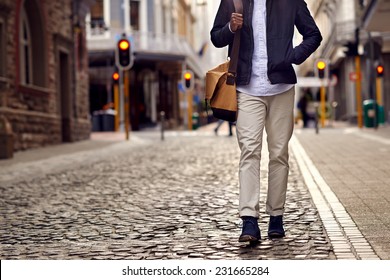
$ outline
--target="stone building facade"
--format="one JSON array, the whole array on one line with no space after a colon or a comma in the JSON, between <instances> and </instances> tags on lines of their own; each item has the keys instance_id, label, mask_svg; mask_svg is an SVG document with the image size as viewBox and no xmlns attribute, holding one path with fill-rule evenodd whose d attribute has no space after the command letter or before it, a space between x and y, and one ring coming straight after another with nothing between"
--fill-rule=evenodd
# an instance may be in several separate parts
<instances>
[{"instance_id":1,"label":"stone building facade","mask_svg":"<svg viewBox=\"0 0 390 280\"><path fill-rule=\"evenodd\" d=\"M89 84L88 77L88 60L85 35L85 17L93 0L60 0L56 1L42 0L0 0L0 116L5 117L12 127L14 139L14 151L22 150L54 144L76 141L89 138L90 132L90 126L88 91Z\"/></svg>"},{"instance_id":2,"label":"stone building facade","mask_svg":"<svg viewBox=\"0 0 390 280\"><path fill-rule=\"evenodd\" d=\"M327 101L330 105L334 100L338 104L335 114L336 119L348 121L355 123L357 119L357 82L354 78L357 70L356 65L356 55L348 53L349 45L358 44L357 49L359 56L361 76L361 100L376 99L375 63L381 62L387 68L390 63L390 35L390 25L387 19L390 15L389 9L390 5L389 1L381 0L306 0L308 5L323 36L323 41L315 54L299 67L299 76L314 76L315 59L320 58L326 59L332 76L336 77L338 83L328 88ZM389 75L385 72L382 82L382 95L379 104L383 105L386 119L390 122L390 99L388 94L390 85ZM371 58L367 51L367 45L371 43L380 42L379 46L378 57Z\"/></svg>"},{"instance_id":3,"label":"stone building facade","mask_svg":"<svg viewBox=\"0 0 390 280\"><path fill-rule=\"evenodd\" d=\"M209 30L199 31L197 25L202 25L205 14L201 13L205 6L199 5L200 1L190 0L96 0L87 19L87 33L89 57L90 89L90 114L97 112L114 100L112 75L115 71L115 54L116 44L121 35L125 33L131 42L133 54L134 64L130 71L130 119L132 131L156 126L160 120L160 112L165 111L165 124L167 128L177 128L183 126L188 119L185 107L186 100L185 93L181 90L180 85L183 70L188 69L192 70L198 81L202 83L205 73L202 64L203 56L199 54L202 47L203 41L197 40L203 33L208 34ZM195 101L202 99L205 97L196 86L194 95L200 96ZM123 124L124 113L123 107L119 106L120 123Z\"/></svg>"}]
</instances>

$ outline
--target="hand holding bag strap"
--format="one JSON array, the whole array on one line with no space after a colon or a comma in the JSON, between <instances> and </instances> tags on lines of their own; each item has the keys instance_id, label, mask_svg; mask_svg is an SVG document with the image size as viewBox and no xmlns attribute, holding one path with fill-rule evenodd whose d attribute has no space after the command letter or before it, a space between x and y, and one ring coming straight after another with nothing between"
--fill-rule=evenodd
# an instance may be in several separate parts
<instances>
[{"instance_id":1,"label":"hand holding bag strap","mask_svg":"<svg viewBox=\"0 0 390 280\"><path fill-rule=\"evenodd\" d=\"M230 57L229 70L228 69L229 74L226 83L230 85L234 85L236 76L238 60L238 56L240 45L241 29L237 29L235 33L234 38L233 45ZM233 0L236 14L237 13L243 14L243 7L242 0Z\"/></svg>"}]
</instances>

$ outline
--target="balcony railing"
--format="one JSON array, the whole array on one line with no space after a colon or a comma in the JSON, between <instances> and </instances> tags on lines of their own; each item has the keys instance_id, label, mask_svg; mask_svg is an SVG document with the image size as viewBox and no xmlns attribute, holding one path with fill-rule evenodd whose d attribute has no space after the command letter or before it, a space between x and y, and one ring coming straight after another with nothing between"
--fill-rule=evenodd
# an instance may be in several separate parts
<instances>
[{"instance_id":1,"label":"balcony railing","mask_svg":"<svg viewBox=\"0 0 390 280\"><path fill-rule=\"evenodd\" d=\"M200 72L202 71L199 62L199 56L191 46L186 38L175 34L163 34L147 33L135 31L128 34L132 45L132 49L134 52L155 54L162 55L172 55L185 57L187 61L193 65L195 71ZM105 33L106 37L96 36L100 34L91 31L88 35L88 49L91 51L111 51L115 49L118 40L123 32L123 29L112 29L112 28Z\"/></svg>"},{"instance_id":2,"label":"balcony railing","mask_svg":"<svg viewBox=\"0 0 390 280\"><path fill-rule=\"evenodd\" d=\"M101 35L105 34L105 33L108 29L103 18L101 19L92 19L90 23L90 31L92 36Z\"/></svg>"}]
</instances>

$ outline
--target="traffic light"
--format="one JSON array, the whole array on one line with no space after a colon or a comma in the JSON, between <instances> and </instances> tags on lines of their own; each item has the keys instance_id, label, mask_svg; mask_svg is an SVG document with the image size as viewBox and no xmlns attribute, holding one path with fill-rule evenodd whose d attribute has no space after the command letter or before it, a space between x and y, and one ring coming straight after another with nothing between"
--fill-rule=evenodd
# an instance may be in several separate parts
<instances>
[{"instance_id":1,"label":"traffic light","mask_svg":"<svg viewBox=\"0 0 390 280\"><path fill-rule=\"evenodd\" d=\"M383 77L384 72L384 68L383 65L379 64L380 65L377 65L376 69L377 77Z\"/></svg>"},{"instance_id":2,"label":"traffic light","mask_svg":"<svg viewBox=\"0 0 390 280\"><path fill-rule=\"evenodd\" d=\"M316 65L318 72L318 76L320 79L324 79L326 75L326 72L325 74L327 64L326 63L324 60L318 60L316 64Z\"/></svg>"},{"instance_id":3,"label":"traffic light","mask_svg":"<svg viewBox=\"0 0 390 280\"><path fill-rule=\"evenodd\" d=\"M131 66L131 45L129 41L124 35L118 42L117 45L117 65L118 67L126 70L130 68Z\"/></svg>"},{"instance_id":4,"label":"traffic light","mask_svg":"<svg viewBox=\"0 0 390 280\"><path fill-rule=\"evenodd\" d=\"M358 44L351 42L349 42L343 46L345 47L344 53L349 57L354 57L359 55L358 52Z\"/></svg>"},{"instance_id":5,"label":"traffic light","mask_svg":"<svg viewBox=\"0 0 390 280\"><path fill-rule=\"evenodd\" d=\"M185 88L188 90L192 89L194 86L193 75L192 71L191 71L188 70L183 72L184 84Z\"/></svg>"},{"instance_id":6,"label":"traffic light","mask_svg":"<svg viewBox=\"0 0 390 280\"><path fill-rule=\"evenodd\" d=\"M119 81L120 76L118 72L114 72L112 76L112 78L114 82L114 83L118 83Z\"/></svg>"}]
</instances>

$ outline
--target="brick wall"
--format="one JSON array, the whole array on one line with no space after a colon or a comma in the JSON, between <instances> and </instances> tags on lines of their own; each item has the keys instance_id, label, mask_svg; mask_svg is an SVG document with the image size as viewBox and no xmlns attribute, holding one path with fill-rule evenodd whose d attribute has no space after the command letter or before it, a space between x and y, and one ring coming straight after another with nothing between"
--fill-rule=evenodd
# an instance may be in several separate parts
<instances>
[{"instance_id":1,"label":"brick wall","mask_svg":"<svg viewBox=\"0 0 390 280\"><path fill-rule=\"evenodd\" d=\"M69 55L69 63L70 69L69 73L71 101L70 107L71 111L71 141L75 141L89 138L90 131L89 110L89 88L87 66L79 68L75 60L76 47L73 32L72 7L72 0L59 0L55 1L45 0L35 0L38 5L43 25L45 57L44 61L45 69L45 83L44 87L26 86L21 85L19 71L19 27L21 4L22 0L0 0L0 8L9 12L0 14L5 22L6 34L5 49L6 53L5 66L5 74L0 81L0 115L4 115L11 124L14 134L14 151L28 149L62 142L61 100L60 95L59 63L58 54L60 48L64 49ZM61 41L54 39L61 37Z\"/></svg>"}]
</instances>

